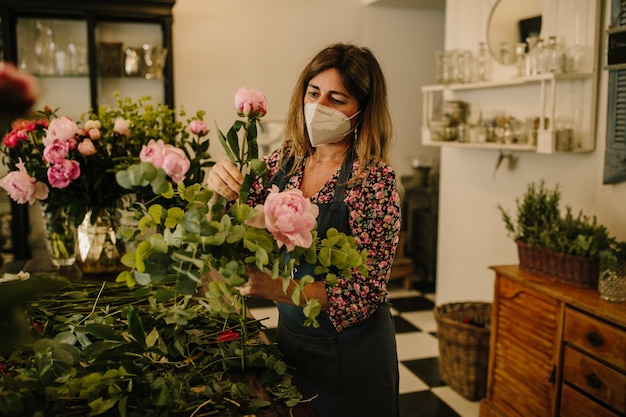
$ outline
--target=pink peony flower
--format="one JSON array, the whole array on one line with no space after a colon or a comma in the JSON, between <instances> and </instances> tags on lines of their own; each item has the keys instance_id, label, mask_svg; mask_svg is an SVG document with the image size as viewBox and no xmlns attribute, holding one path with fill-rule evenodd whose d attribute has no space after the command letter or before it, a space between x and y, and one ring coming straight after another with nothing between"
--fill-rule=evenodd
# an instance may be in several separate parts
<instances>
[{"instance_id":1,"label":"pink peony flower","mask_svg":"<svg viewBox=\"0 0 626 417\"><path fill-rule=\"evenodd\" d=\"M208 129L207 125L204 121L198 120L194 120L190 122L189 127L190 132L196 135L204 135L208 133Z\"/></svg>"},{"instance_id":2,"label":"pink peony flower","mask_svg":"<svg viewBox=\"0 0 626 417\"><path fill-rule=\"evenodd\" d=\"M54 164L58 164L63 162L66 158L70 149L70 145L69 142L56 139L50 144L46 146L43 151L43 157L44 161Z\"/></svg>"},{"instance_id":3,"label":"pink peony flower","mask_svg":"<svg viewBox=\"0 0 626 417\"><path fill-rule=\"evenodd\" d=\"M163 164L163 153L164 143L160 138L157 142L152 138L147 145L143 145L139 155L140 160L143 162L149 162L153 164L156 168L160 168Z\"/></svg>"},{"instance_id":4,"label":"pink peony flower","mask_svg":"<svg viewBox=\"0 0 626 417\"><path fill-rule=\"evenodd\" d=\"M80 166L78 162L73 160L65 160L61 163L55 164L48 168L47 175L49 183L52 187L62 189L68 187L73 180L77 179L80 175Z\"/></svg>"},{"instance_id":5,"label":"pink peony flower","mask_svg":"<svg viewBox=\"0 0 626 417\"><path fill-rule=\"evenodd\" d=\"M235 93L235 108L239 116L244 117L255 117L259 118L265 115L267 111L267 100L264 94L258 90L250 89L246 87L242 87Z\"/></svg>"},{"instance_id":6,"label":"pink peony flower","mask_svg":"<svg viewBox=\"0 0 626 417\"><path fill-rule=\"evenodd\" d=\"M171 177L173 181L177 183L183 181L187 172L191 165L183 150L177 148L170 144L166 144L160 139L156 141L152 139L148 143L142 147L139 157L142 162L150 162L157 168L163 169L167 175Z\"/></svg>"},{"instance_id":7,"label":"pink peony flower","mask_svg":"<svg viewBox=\"0 0 626 417\"><path fill-rule=\"evenodd\" d=\"M93 143L90 139L86 138L79 144L78 145L78 151L81 155L85 156L89 156L93 155L97 153L97 151Z\"/></svg>"},{"instance_id":8,"label":"pink peony flower","mask_svg":"<svg viewBox=\"0 0 626 417\"><path fill-rule=\"evenodd\" d=\"M43 140L44 147L51 146L55 140L68 141L74 138L78 131L78 127L74 121L67 117L60 117L50 121L47 131L46 136Z\"/></svg>"},{"instance_id":9,"label":"pink peony flower","mask_svg":"<svg viewBox=\"0 0 626 417\"><path fill-rule=\"evenodd\" d=\"M190 162L185 155L184 151L168 144L163 149L163 162L161 167L165 172L176 184L183 181L187 172L190 167Z\"/></svg>"},{"instance_id":10,"label":"pink peony flower","mask_svg":"<svg viewBox=\"0 0 626 417\"><path fill-rule=\"evenodd\" d=\"M124 136L128 136L130 132L130 121L124 119L120 117L119 117L115 119L113 131L118 134Z\"/></svg>"},{"instance_id":11,"label":"pink peony flower","mask_svg":"<svg viewBox=\"0 0 626 417\"><path fill-rule=\"evenodd\" d=\"M44 200L48 197L49 190L45 184L41 182L36 182L35 178L29 176L25 169L24 164L20 158L20 162L16 164L18 169L17 171L12 171L0 180L0 185L8 194L11 198L19 204L23 204L27 202L32 205L37 199Z\"/></svg>"},{"instance_id":12,"label":"pink peony flower","mask_svg":"<svg viewBox=\"0 0 626 417\"><path fill-rule=\"evenodd\" d=\"M319 211L318 207L303 196L301 190L293 189L279 192L278 188L274 185L267 197L264 205L260 205L255 208L261 213L245 224L260 228L266 228L275 238L279 247L285 246L288 251L292 251L297 246L308 249L312 243L312 237L311 232L314 228Z\"/></svg>"},{"instance_id":13,"label":"pink peony flower","mask_svg":"<svg viewBox=\"0 0 626 417\"><path fill-rule=\"evenodd\" d=\"M20 72L12 63L4 62L0 62L0 96L3 100L0 100L0 115L19 115L26 112L32 107L36 100L38 95L38 91L36 79L29 75Z\"/></svg>"}]
</instances>

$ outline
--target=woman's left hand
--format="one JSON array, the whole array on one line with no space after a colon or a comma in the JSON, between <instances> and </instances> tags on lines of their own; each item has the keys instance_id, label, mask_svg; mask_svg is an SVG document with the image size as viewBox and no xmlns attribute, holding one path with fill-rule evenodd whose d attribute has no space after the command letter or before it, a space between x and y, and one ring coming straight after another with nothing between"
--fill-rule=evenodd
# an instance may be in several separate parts
<instances>
[{"instance_id":1,"label":"woman's left hand","mask_svg":"<svg viewBox=\"0 0 626 417\"><path fill-rule=\"evenodd\" d=\"M249 267L245 270L248 275L248 281L241 286L237 287L241 295L254 298L263 298L271 300L274 300L276 295L276 290L282 291L282 280L278 279L273 279L270 274L253 267Z\"/></svg>"}]
</instances>

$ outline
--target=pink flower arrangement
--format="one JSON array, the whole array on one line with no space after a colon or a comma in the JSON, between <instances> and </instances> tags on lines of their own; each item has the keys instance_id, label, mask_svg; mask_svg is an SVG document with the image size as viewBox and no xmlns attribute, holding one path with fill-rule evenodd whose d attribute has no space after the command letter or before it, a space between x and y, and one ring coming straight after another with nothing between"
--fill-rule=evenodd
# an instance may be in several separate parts
<instances>
[{"instance_id":1,"label":"pink flower arrangement","mask_svg":"<svg viewBox=\"0 0 626 417\"><path fill-rule=\"evenodd\" d=\"M157 169L162 169L171 182L177 183L185 181L196 182L203 179L203 169L209 165L208 144L200 143L208 130L202 119L204 112L198 112L194 118L186 123L176 120L184 115L183 111L178 112L163 105L144 105L150 99L146 97L136 102L118 99L118 108L103 106L96 112L91 111L83 115L78 123L69 117L59 116L48 108L33 114L32 118L15 120L2 140L3 164L14 170L0 181L0 187L4 188L12 199L21 204L41 201L47 210L56 211L66 209L78 225L89 211L94 216L105 210L110 211L121 206L123 196L135 192L120 186L116 180L115 173L137 162L146 160L153 163Z\"/></svg>"}]
</instances>

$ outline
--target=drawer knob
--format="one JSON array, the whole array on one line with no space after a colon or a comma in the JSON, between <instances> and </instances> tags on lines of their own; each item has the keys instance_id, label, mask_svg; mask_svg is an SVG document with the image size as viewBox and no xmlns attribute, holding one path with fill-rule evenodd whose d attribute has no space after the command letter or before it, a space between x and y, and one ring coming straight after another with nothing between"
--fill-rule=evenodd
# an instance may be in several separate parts
<instances>
[{"instance_id":1,"label":"drawer knob","mask_svg":"<svg viewBox=\"0 0 626 417\"><path fill-rule=\"evenodd\" d=\"M602 388L603 384L601 380L596 375L592 373L585 376L585 379L588 386L593 389L597 390L601 388Z\"/></svg>"},{"instance_id":2,"label":"drawer knob","mask_svg":"<svg viewBox=\"0 0 626 417\"><path fill-rule=\"evenodd\" d=\"M586 337L587 340L592 346L597 347L601 346L603 344L603 340L600 335L599 335L594 331L592 332L587 334Z\"/></svg>"}]
</instances>

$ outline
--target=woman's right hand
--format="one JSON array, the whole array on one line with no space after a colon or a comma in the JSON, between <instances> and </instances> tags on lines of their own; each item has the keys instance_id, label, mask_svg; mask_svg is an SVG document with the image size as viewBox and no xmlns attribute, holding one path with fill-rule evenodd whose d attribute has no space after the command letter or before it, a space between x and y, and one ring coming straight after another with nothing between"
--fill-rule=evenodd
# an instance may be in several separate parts
<instances>
[{"instance_id":1,"label":"woman's right hand","mask_svg":"<svg viewBox=\"0 0 626 417\"><path fill-rule=\"evenodd\" d=\"M227 199L231 201L236 200L239 194L243 180L243 176L232 162L230 162L227 158L216 163L209 171L207 179L207 185L209 189Z\"/></svg>"}]
</instances>

